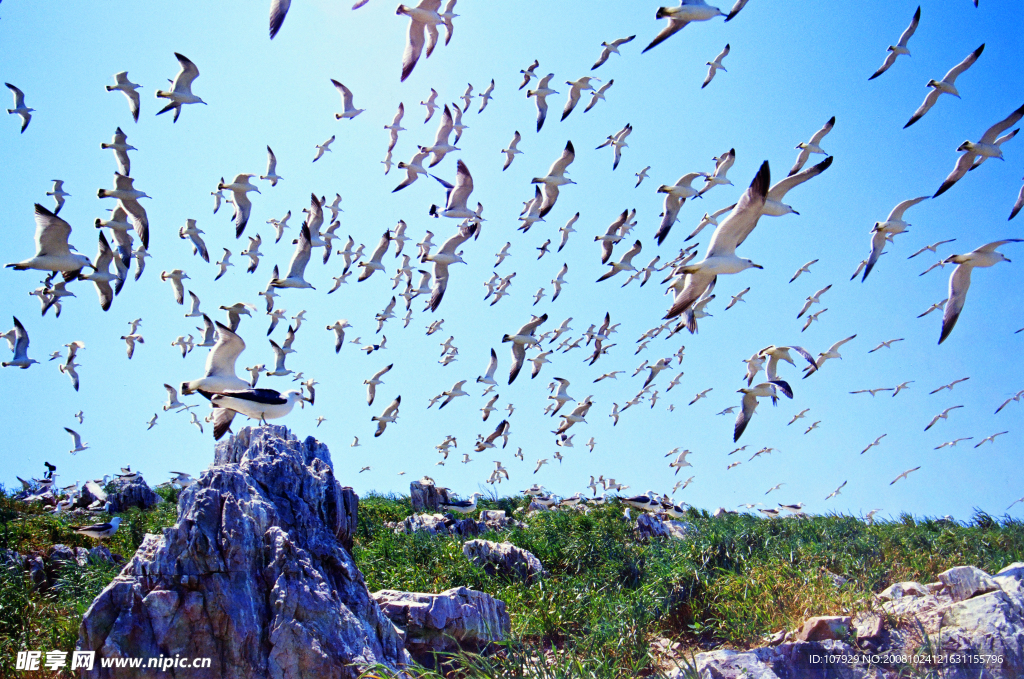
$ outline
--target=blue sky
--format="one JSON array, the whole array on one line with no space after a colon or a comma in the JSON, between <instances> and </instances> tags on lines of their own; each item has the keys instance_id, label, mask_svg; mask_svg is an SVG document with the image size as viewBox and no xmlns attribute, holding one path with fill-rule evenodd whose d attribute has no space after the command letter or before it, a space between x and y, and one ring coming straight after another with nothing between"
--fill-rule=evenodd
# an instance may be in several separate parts
<instances>
[{"instance_id":1,"label":"blue sky","mask_svg":"<svg viewBox=\"0 0 1024 679\"><path fill-rule=\"evenodd\" d=\"M277 39L267 38L267 7L251 3L106 3L102 7L10 0L0 7L0 77L22 89L36 113L23 136L14 115L0 121L0 150L7 170L0 188L5 263L32 256L33 202L51 207L51 179L64 179L72 244L91 257L97 252L94 221L114 205L94 196L113 182L114 156L99 148L119 125L128 135L136 186L150 194L151 258L140 281L129 281L108 312L100 311L92 284L76 283L60 319L39 316L36 272L2 271L3 317L18 316L32 337L30 355L44 364L0 371L0 425L7 434L4 482L41 473L43 459L59 464L62 483L101 476L129 463L156 484L172 469L198 474L212 461L212 442L181 414L163 413L164 387L202 375L206 349L182 359L172 340L196 329L158 273L182 267L207 314L222 319L217 307L246 300L261 310L239 326L247 345L237 367L272 362L260 297L275 262L286 270L295 228L276 246L268 220L292 211L295 225L311 193L343 196L340 233L373 248L384 229L406 220L412 247L430 229L437 244L455 232L456 220L429 218L428 207L445 199L442 187L428 177L393 195L404 174L382 172L390 122L400 101L407 111L393 161L409 160L418 144L432 143L440 113L424 125L422 101L434 87L444 103L496 80L494 98L481 115L474 98L459 148L434 169L450 182L458 158L467 163L486 219L480 240L467 243L439 310L432 314L416 299L412 323L387 322L388 349L367 356L350 343L336 356L326 324L349 318L349 338L375 336L374 317L396 292L382 273L325 295L343 264L336 254L325 267L315 254L306 275L317 290L284 290L276 306L307 315L287 365L319 380L317 402L282 419L298 436L313 435L330 445L339 479L358 490L407 492L408 481L427 474L465 496L479 488L498 458L513 476L497 490L506 495L538 482L565 496L583 490L590 474L612 477L636 490L668 491L676 479L696 478L674 498L710 509L747 502L805 502L809 511L969 516L974 506L998 514L1024 493L1020 470L1023 404L995 407L1024 387L1018 359L1024 323L1022 245L1002 248L1013 263L976 271L964 312L948 341L937 347L940 315L916 316L946 296L950 267L917 276L939 258L1021 234L1021 219L1006 222L1024 175L1020 139L943 195L908 209L909 233L898 238L865 283L848 279L869 249L869 229L903 199L933 194L957 160L956 148L1024 104L1022 9L1014 3L922 2L922 19L907 56L876 80L867 81L912 18L917 2L870 2L824 6L754 0L732 21L694 23L648 53L640 54L664 23L653 19L658 3L592 3L584 16L570 3L520 2L496 15L484 2L460 0L453 39L398 82L408 21L378 0L355 12L336 2L295 2ZM636 357L636 338L659 322L670 304L658 275L642 290L621 275L602 283L597 236L625 209L637 209L638 264L673 258L702 215L735 202L765 159L776 181L786 174L803 142L834 114L838 122L822 145L835 159L831 169L786 196L800 215L764 219L738 252L765 267L721 278L698 335L660 336ZM500 386L497 406L516 405L506 450L471 453L474 436L493 432L499 413L482 423L482 376L492 347L506 376L511 357L500 337L546 311L550 330L571 315L574 336L609 313L620 325L612 351L589 368L580 349L554 355L538 377ZM765 345L799 344L816 354L855 332L858 336L810 380L784 366L796 397L759 408L733 457L733 417L714 414L739 402L745 359ZM255 274L246 274L227 205L214 216L210 194L221 176L264 172L268 143L278 156L279 186L260 185L246 234L262 233L264 258ZM664 246L654 242L663 200L655 189L691 171L713 171L712 158L734 147L738 155L727 185L687 203ZM555 209L526 234L516 231L518 210L569 139L578 152ZM568 378L577 401L592 393L595 404L569 449L555 447L544 387L553 376ZM152 94L177 73L176 51L195 61L201 73L192 90L209 104L186 107L175 125ZM628 378L639 362L673 354L682 343L686 359L658 377L659 401L630 408L613 428L608 412L638 392L645 376ZM936 80L984 41L985 53L956 83L963 99L944 97L916 126L901 129ZM540 134L518 72L536 59L553 78L549 118ZM558 121L570 81L584 75L616 80L605 101L583 114L589 95L564 123ZM176 234L187 218L197 219L214 260L228 247L237 265L215 284L216 267L199 260ZM73 340L84 341L77 394L47 355ZM143 86L141 121L132 123L124 96L103 90L121 69ZM802 334L798 312L806 296L831 283L821 319ZM537 259L537 248L577 211L582 214L565 250ZM517 274L507 298L489 307L482 284L493 272ZM593 148L628 122L634 128L617 171L609 150ZM349 85L363 115L337 122L340 100L329 79ZM401 394L400 420L376 440L370 420ZM464 378L471 396L427 411L427 399ZM638 37L592 74L601 42L634 34ZM120 337L138 316L146 342L128 361ZM663 454L677 446L692 450L689 467L673 478ZM371 407L361 382L393 361ZM724 71L702 90L706 66L729 43ZM503 149L518 129L523 153L502 173ZM848 393L909 381L911 388L895 397ZM78 430L91 449L70 457L65 425ZM443 468L434 447L451 433L460 443ZM569 284L553 304L550 281L565 262ZM440 344L453 335L459 360L439 366ZM313 165L314 147L333 135L333 151ZM948 420L922 431L935 413L961 403ZM259 386L291 390L291 378L260 378ZM907 261L922 246L949 237L957 241ZM746 301L725 312L729 296L749 286ZM507 240L512 255L495 270L494 255ZM798 266L817 257L812 272L788 283ZM444 330L428 337L423 330L435 318L445 318ZM922 469L894 486L888 481L916 465ZM901 337L905 340L869 355L879 341ZM649 164L649 178L637 189L634 173ZM969 435L957 448L934 450L940 443ZM1004 429L1010 432L975 450L973 444ZM627 370L617 380L591 381L611 370ZM752 453L766 445L778 451L747 462ZM664 388L680 369L686 374L671 393ZM549 296L533 307L533 293L543 285ZM965 376L953 391L927 392ZM708 398L686 406L696 393L711 387ZM861 456L860 451L882 433L882 443ZM839 497L822 500L845 480ZM805 407L807 418L786 426ZM538 458L551 461L534 476Z\"/></svg>"}]
</instances>

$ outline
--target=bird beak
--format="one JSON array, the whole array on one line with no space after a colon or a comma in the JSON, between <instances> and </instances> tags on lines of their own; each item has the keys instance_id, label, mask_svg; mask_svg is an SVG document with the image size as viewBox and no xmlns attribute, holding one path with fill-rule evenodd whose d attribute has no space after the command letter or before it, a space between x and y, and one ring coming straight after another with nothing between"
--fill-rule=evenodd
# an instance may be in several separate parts
<instances>
[{"instance_id":1,"label":"bird beak","mask_svg":"<svg viewBox=\"0 0 1024 679\"><path fill-rule=\"evenodd\" d=\"M751 263L753 264L751 265L755 268L759 269L763 269L763 266Z\"/></svg>"},{"instance_id":2,"label":"bird beak","mask_svg":"<svg viewBox=\"0 0 1024 679\"><path fill-rule=\"evenodd\" d=\"M793 209L792 213L799 216L800 214L800 213L794 210Z\"/></svg>"}]
</instances>

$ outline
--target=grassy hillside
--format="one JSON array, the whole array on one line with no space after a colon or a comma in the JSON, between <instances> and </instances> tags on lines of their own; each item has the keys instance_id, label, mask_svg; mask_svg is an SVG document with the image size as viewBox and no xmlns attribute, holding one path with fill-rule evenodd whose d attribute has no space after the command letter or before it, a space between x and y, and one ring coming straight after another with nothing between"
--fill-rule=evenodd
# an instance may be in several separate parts
<instances>
[{"instance_id":1,"label":"grassy hillside","mask_svg":"<svg viewBox=\"0 0 1024 679\"><path fill-rule=\"evenodd\" d=\"M435 593L459 585L487 592L508 603L514 634L498 657L462 659L479 667L462 676L617 677L658 676L659 664L651 653L651 642L662 637L681 644L683 658L704 649L758 645L766 634L798 625L807 616L853 612L872 608L871 595L902 579L927 582L949 567L968 564L993 572L1024 557L1024 524L1009 519L1001 521L980 513L968 524L903 517L869 525L856 518L839 516L768 520L746 514L715 518L693 509L685 520L695 529L692 540L638 540L617 501L589 512L547 512L526 519L526 527L480 537L510 542L535 554L549 572L548 578L531 585L486 573L463 557L459 538L397 534L383 525L412 514L408 498L371 495L361 499L354 555L371 591L384 588ZM54 586L41 593L21 570L0 561L0 676L29 676L12 670L17 649L73 649L80 618L96 594L117 574L118 567L64 565ZM0 494L0 548L22 553L43 552L54 543L88 547L95 543L71 532L69 518L44 514ZM144 513L134 509L122 515L122 526L108 547L128 559L146 534L175 522L174 493L162 490L170 501ZM482 500L481 507L504 509L512 515L526 501L510 498L493 504Z\"/></svg>"}]
</instances>

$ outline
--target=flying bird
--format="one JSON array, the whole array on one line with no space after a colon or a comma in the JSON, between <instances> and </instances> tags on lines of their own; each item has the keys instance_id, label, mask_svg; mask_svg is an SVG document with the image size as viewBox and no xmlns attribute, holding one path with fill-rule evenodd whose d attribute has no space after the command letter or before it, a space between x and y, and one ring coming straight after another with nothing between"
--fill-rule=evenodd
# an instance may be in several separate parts
<instances>
[{"instance_id":1,"label":"flying bird","mask_svg":"<svg viewBox=\"0 0 1024 679\"><path fill-rule=\"evenodd\" d=\"M634 34L628 37L614 40L610 42L601 42L603 49L601 54L590 70L595 70L607 61L611 54L620 54L618 48L624 44L628 43L636 37Z\"/></svg>"},{"instance_id":2,"label":"flying bird","mask_svg":"<svg viewBox=\"0 0 1024 679\"><path fill-rule=\"evenodd\" d=\"M159 115L173 109L175 113L172 122L176 122L180 114L182 106L186 104L207 104L199 97L194 95L191 90L192 82L201 75L196 65L186 57L178 53L173 53L180 65L180 70L174 79L170 91L156 90L156 97L171 100L168 104L156 114Z\"/></svg>"},{"instance_id":3,"label":"flying bird","mask_svg":"<svg viewBox=\"0 0 1024 679\"><path fill-rule=\"evenodd\" d=\"M878 77L890 68L895 62L899 55L911 55L906 45L916 31L920 20L921 10L920 5L916 11L909 26L905 29L896 45L890 45L887 49L888 53L884 62L869 79L870 80Z\"/></svg>"},{"instance_id":4,"label":"flying bird","mask_svg":"<svg viewBox=\"0 0 1024 679\"><path fill-rule=\"evenodd\" d=\"M31 119L31 114L35 109L28 108L25 104L25 97L24 92L17 87L9 83L5 83L6 87L12 91L14 98L14 109L7 109L8 114L18 114L22 119L21 133L24 133Z\"/></svg>"},{"instance_id":5,"label":"flying bird","mask_svg":"<svg viewBox=\"0 0 1024 679\"><path fill-rule=\"evenodd\" d=\"M1004 239L984 245L967 254L950 256L945 262L958 264L949 279L949 300L945 305L939 345L947 338L955 325L963 309L971 282L971 272L976 267L990 267L1000 262L1011 261L996 249L1005 244L1013 242L1022 242L1022 239Z\"/></svg>"},{"instance_id":6,"label":"flying bird","mask_svg":"<svg viewBox=\"0 0 1024 679\"><path fill-rule=\"evenodd\" d=\"M130 112L135 122L138 122L140 110L140 97L136 90L142 86L129 81L127 70L114 74L115 82L114 86L109 85L105 86L106 91L121 91L125 96L129 102Z\"/></svg>"},{"instance_id":7,"label":"flying bird","mask_svg":"<svg viewBox=\"0 0 1024 679\"><path fill-rule=\"evenodd\" d=\"M924 101L905 125L904 129L914 124L932 108L944 92L960 99L960 95L954 84L957 77L973 65L985 48L984 42L982 45L946 73L941 81L929 80L925 86L933 88L926 96Z\"/></svg>"},{"instance_id":8,"label":"flying bird","mask_svg":"<svg viewBox=\"0 0 1024 679\"><path fill-rule=\"evenodd\" d=\"M677 7L660 7L656 13L656 19L668 18L668 23L642 52L646 52L656 46L684 28L689 23L695 21L705 21L715 17L725 15L719 8L709 6L702 0L681 0L681 4Z\"/></svg>"},{"instance_id":9,"label":"flying bird","mask_svg":"<svg viewBox=\"0 0 1024 679\"><path fill-rule=\"evenodd\" d=\"M702 85L702 89L706 87L711 82L718 70L727 71L722 64L722 60L729 54L731 45L727 44L724 49L720 52L712 62L705 62L710 67Z\"/></svg>"},{"instance_id":10,"label":"flying bird","mask_svg":"<svg viewBox=\"0 0 1024 679\"><path fill-rule=\"evenodd\" d=\"M1002 140L998 139L1000 134L1021 120L1024 115L1024 104L1003 120L990 127L982 136L978 142L964 141L956 150L964 153L959 158L953 170L932 197L936 197L945 192L964 176L971 169L976 166L976 160L991 157L1004 158L1000 146Z\"/></svg>"}]
</instances>

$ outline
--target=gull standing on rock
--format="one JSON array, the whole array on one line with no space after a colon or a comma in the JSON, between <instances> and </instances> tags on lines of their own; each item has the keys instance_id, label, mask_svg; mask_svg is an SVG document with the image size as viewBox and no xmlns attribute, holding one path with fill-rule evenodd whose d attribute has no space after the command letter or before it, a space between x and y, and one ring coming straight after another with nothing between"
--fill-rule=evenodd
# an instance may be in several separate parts
<instances>
[{"instance_id":1,"label":"gull standing on rock","mask_svg":"<svg viewBox=\"0 0 1024 679\"><path fill-rule=\"evenodd\" d=\"M174 53L179 63L181 68L172 83L170 91L156 90L156 97L170 100L169 104L159 111L158 115L174 109L175 113L172 121L176 123L181 111L181 107L186 104L195 104L199 103L206 104L202 99L191 92L192 83L201 74L193 62L179 53Z\"/></svg>"}]
</instances>

